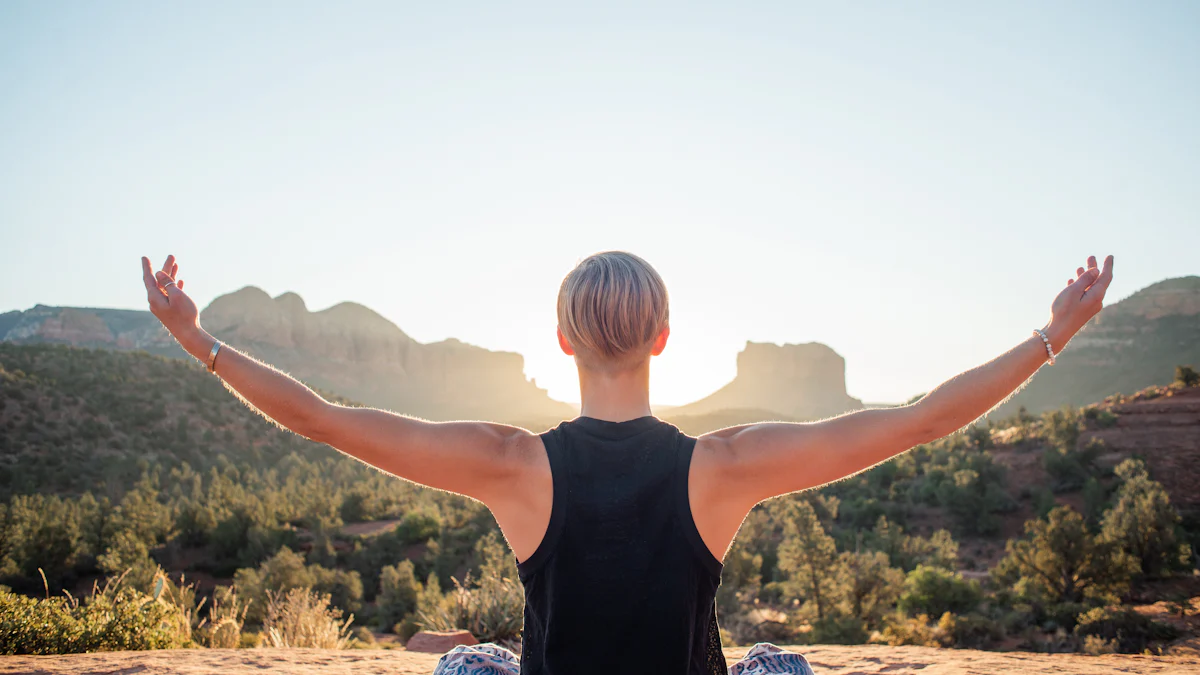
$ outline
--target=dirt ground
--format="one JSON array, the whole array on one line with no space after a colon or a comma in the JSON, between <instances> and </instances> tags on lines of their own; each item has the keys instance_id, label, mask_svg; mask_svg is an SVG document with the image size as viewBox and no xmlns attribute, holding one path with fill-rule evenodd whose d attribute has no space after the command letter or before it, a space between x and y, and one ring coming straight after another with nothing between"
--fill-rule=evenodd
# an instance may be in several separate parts
<instances>
[{"instance_id":1,"label":"dirt ground","mask_svg":"<svg viewBox=\"0 0 1200 675\"><path fill-rule=\"evenodd\" d=\"M439 655L412 653L400 650L365 650L259 649L237 650L194 649L31 657L25 656L0 657L0 674L79 675L124 675L143 674L198 675L202 674L245 675L274 672L301 675L430 675ZM927 675L1079 674L1084 675L1135 673L1150 675L1200 675L1200 655L1159 657L1127 655L1088 656L1075 654L1050 655L1021 652L998 652L867 645L863 646L813 646L794 649L805 654L818 675L916 674ZM732 663L744 653L746 648L726 649L727 660Z\"/></svg>"}]
</instances>

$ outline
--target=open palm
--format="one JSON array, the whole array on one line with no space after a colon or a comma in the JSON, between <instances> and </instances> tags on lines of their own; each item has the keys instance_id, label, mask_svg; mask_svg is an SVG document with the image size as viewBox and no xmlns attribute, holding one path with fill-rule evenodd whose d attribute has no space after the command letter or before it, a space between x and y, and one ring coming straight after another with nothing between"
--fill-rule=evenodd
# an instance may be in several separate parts
<instances>
[{"instance_id":1,"label":"open palm","mask_svg":"<svg viewBox=\"0 0 1200 675\"><path fill-rule=\"evenodd\" d=\"M185 332L198 327L198 309L194 301L182 290L185 282L177 277L179 266L174 256L169 254L161 270L153 272L149 259L142 256L143 276L151 313L179 340Z\"/></svg>"},{"instance_id":2,"label":"open palm","mask_svg":"<svg viewBox=\"0 0 1200 675\"><path fill-rule=\"evenodd\" d=\"M1072 336L1102 309L1104 296L1113 278L1114 257L1109 254L1104 263L1103 269L1098 268L1096 256L1090 256L1085 267L1078 267L1074 278L1068 279L1066 287L1061 291L1052 303L1052 313L1051 326L1060 335ZM1061 350L1063 344L1054 344L1055 349Z\"/></svg>"}]
</instances>

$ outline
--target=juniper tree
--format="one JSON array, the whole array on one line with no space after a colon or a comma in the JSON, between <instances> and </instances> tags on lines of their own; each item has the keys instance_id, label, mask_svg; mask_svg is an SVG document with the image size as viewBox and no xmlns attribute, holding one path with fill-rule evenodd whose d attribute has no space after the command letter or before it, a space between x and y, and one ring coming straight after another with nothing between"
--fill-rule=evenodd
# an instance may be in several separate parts
<instances>
[{"instance_id":1,"label":"juniper tree","mask_svg":"<svg viewBox=\"0 0 1200 675\"><path fill-rule=\"evenodd\" d=\"M825 531L811 505L805 501L796 500L784 511L785 517L783 540L779 549L778 568L787 575L788 585L797 598L812 604L818 620L824 619L829 612L835 600L839 561L834 541Z\"/></svg>"},{"instance_id":2,"label":"juniper tree","mask_svg":"<svg viewBox=\"0 0 1200 675\"><path fill-rule=\"evenodd\" d=\"M1123 481L1116 494L1116 502L1102 519L1101 528L1102 537L1120 546L1139 562L1142 575L1150 577L1164 576L1177 569L1182 569L1191 558L1189 545L1178 541L1176 533L1180 518L1170 503L1169 496L1161 484L1149 478L1143 462L1129 458L1117 466L1116 473Z\"/></svg>"},{"instance_id":3,"label":"juniper tree","mask_svg":"<svg viewBox=\"0 0 1200 675\"><path fill-rule=\"evenodd\" d=\"M1128 589L1130 578L1137 570L1137 563L1113 541L1095 536L1089 532L1082 516L1066 505L1051 510L1046 519L1029 520L1025 524L1026 538L1019 540L1009 540L1005 555L993 572L999 582L1016 585L1019 593L1028 600L1036 602L1081 604L1090 599L1113 600Z\"/></svg>"}]
</instances>

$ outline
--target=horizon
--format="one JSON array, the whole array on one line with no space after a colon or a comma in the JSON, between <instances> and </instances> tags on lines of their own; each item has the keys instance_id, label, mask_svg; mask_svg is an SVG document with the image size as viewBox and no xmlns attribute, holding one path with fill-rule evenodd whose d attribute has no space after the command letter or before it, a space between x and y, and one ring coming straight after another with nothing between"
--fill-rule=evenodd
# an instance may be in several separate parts
<instances>
[{"instance_id":1,"label":"horizon","mask_svg":"<svg viewBox=\"0 0 1200 675\"><path fill-rule=\"evenodd\" d=\"M1053 295L1088 255L1118 257L1110 304L1160 280L1196 274L1200 235L1200 90L1193 86L1200 50L1189 29L1200 17L1197 4L966 7L941 5L830 8L771 4L736 9L684 7L399 8L378 2L339 8L296 2L285 13L227 2L193 8L119 3L57 11L53 5L13 2L0 6L0 78L13 94L0 104L0 226L8 258L0 270L0 308L26 309L36 304L145 310L137 258L178 255L188 291L202 307L231 289L253 284L272 295L295 291L316 311L349 300L373 309L423 344L448 338L524 356L526 374L560 401L578 402L575 368L554 341L554 299L560 280L576 261L598 250L626 249L645 257L665 278L672 300L672 340L652 370L655 405L679 405L703 398L733 379L736 354L746 342L824 343L846 358L847 392L869 403L900 402L1004 351L1044 324Z\"/></svg>"},{"instance_id":2,"label":"horizon","mask_svg":"<svg viewBox=\"0 0 1200 675\"><path fill-rule=\"evenodd\" d=\"M285 291L272 295L262 288L251 285L246 285L234 290L219 294L218 297L229 295L249 289L255 289L266 293L272 300L276 300L285 295L296 295L310 314L319 313L344 304L355 305L377 314L375 310L351 299L340 301L326 307L315 309L301 296L293 291ZM716 389L690 400L679 403L670 403L650 402L656 414L687 405L700 400L710 395L727 384L726 382ZM1179 277L1172 277L1161 279L1141 288L1135 290L1129 295L1121 298L1111 299L1106 302L1106 307L1114 305L1148 288L1164 282L1182 279L1200 279L1200 275L1187 275ZM909 399L892 401L870 400L856 396L854 392L848 389L847 393L852 397L861 399L864 406L870 407L875 406L884 406L900 404ZM803 343L793 343L765 341L755 341L747 340L737 352L738 354L748 345L752 343L763 344L772 344L778 346L794 345ZM71 309L98 309L128 311L149 311L144 309L130 308L96 307L75 306ZM557 398L551 395L552 399L578 406L580 402L579 398L571 399ZM37 306L47 306L40 303L34 306L23 309L18 308L11 310L0 309L0 314L12 311L26 311ZM402 326L387 318L383 317L399 330L407 335ZM841 356L835 345L826 345ZM449 335L445 340L457 340L459 339ZM924 394L929 392L915 392L913 396ZM472 345L487 349L487 345ZM201 306L201 313L206 308L208 304ZM653 381L650 386L653 392ZM494 352L504 350L490 350ZM420 344L429 344L427 341ZM736 352L733 357L736 361ZM524 360L524 354L520 354ZM528 372L525 377L529 377Z\"/></svg>"}]
</instances>

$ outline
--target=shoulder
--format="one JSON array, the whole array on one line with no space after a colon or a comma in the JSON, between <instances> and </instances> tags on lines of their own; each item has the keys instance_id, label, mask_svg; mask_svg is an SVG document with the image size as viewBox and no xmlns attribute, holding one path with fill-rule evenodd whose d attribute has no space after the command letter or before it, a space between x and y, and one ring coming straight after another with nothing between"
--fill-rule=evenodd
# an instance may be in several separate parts
<instances>
[{"instance_id":1,"label":"shoulder","mask_svg":"<svg viewBox=\"0 0 1200 675\"><path fill-rule=\"evenodd\" d=\"M712 432L695 438L692 463L695 472L708 472L723 473L732 467L736 457L734 437L730 435L724 435L720 432Z\"/></svg>"},{"instance_id":2,"label":"shoulder","mask_svg":"<svg viewBox=\"0 0 1200 675\"><path fill-rule=\"evenodd\" d=\"M506 460L517 468L538 471L544 470L549 471L548 451L541 435L522 428L511 428L510 432L505 435L502 452Z\"/></svg>"}]
</instances>

